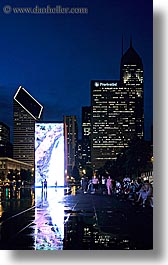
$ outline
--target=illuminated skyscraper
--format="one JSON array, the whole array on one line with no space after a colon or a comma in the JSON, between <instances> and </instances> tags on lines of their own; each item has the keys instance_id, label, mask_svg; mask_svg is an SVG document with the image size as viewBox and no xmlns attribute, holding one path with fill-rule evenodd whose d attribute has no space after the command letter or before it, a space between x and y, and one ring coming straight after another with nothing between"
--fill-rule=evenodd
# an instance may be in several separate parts
<instances>
[{"instance_id":1,"label":"illuminated skyscraper","mask_svg":"<svg viewBox=\"0 0 168 265\"><path fill-rule=\"evenodd\" d=\"M0 122L0 141L4 142L5 143L10 142L10 129L5 123L1 122Z\"/></svg>"},{"instance_id":2,"label":"illuminated skyscraper","mask_svg":"<svg viewBox=\"0 0 168 265\"><path fill-rule=\"evenodd\" d=\"M83 165L90 165L91 163L91 107L82 107L82 159Z\"/></svg>"},{"instance_id":3,"label":"illuminated skyscraper","mask_svg":"<svg viewBox=\"0 0 168 265\"><path fill-rule=\"evenodd\" d=\"M107 160L116 159L117 155L122 152L124 148L128 146L131 140L135 137L143 138L144 128L144 110L143 87L143 68L142 61L139 56L133 48L130 42L130 47L122 57L121 64L120 81L112 80L99 80L91 81L91 104L92 108L91 113L92 136L91 141L91 159L93 167L96 169L103 166Z\"/></svg>"},{"instance_id":4,"label":"illuminated skyscraper","mask_svg":"<svg viewBox=\"0 0 168 265\"><path fill-rule=\"evenodd\" d=\"M124 89L120 85L120 81L104 80L98 81L91 81L92 107L92 139L91 152L92 164L95 169L97 169L105 164L106 161L110 160L115 159L117 155L123 147L127 145L126 136L125 134L128 126L128 116L127 103L125 100L126 95Z\"/></svg>"},{"instance_id":5,"label":"illuminated skyscraper","mask_svg":"<svg viewBox=\"0 0 168 265\"><path fill-rule=\"evenodd\" d=\"M128 99L129 109L133 109L132 117L136 118L135 119L134 123L135 129L135 136L140 137L138 138L142 139L144 135L144 89L143 70L143 66L142 61L140 57L134 49L132 45L132 39L130 42L130 46L129 48L122 57L120 67L120 79L123 86L126 90L128 94Z\"/></svg>"},{"instance_id":6,"label":"illuminated skyscraper","mask_svg":"<svg viewBox=\"0 0 168 265\"><path fill-rule=\"evenodd\" d=\"M83 161L82 157L83 153L82 155L82 148L83 150L82 145L82 139L78 139L78 150L77 154L78 164L78 168L81 175L82 175L83 167Z\"/></svg>"},{"instance_id":7,"label":"illuminated skyscraper","mask_svg":"<svg viewBox=\"0 0 168 265\"><path fill-rule=\"evenodd\" d=\"M1 122L0 123L0 157L8 157L12 158L13 156L13 148L11 143L10 142L10 129L5 123Z\"/></svg>"},{"instance_id":8,"label":"illuminated skyscraper","mask_svg":"<svg viewBox=\"0 0 168 265\"><path fill-rule=\"evenodd\" d=\"M67 148L67 175L71 176L72 174L72 172L75 166L77 166L77 160L78 142L78 129L76 116L64 116L64 123L66 127L65 132L66 130Z\"/></svg>"},{"instance_id":9,"label":"illuminated skyscraper","mask_svg":"<svg viewBox=\"0 0 168 265\"><path fill-rule=\"evenodd\" d=\"M42 114L43 106L27 92L24 88L20 86L17 91L14 97L13 102L13 120L14 124L13 139L13 156L16 160L30 164L34 167L34 142L35 122L39 120L40 120Z\"/></svg>"}]
</instances>

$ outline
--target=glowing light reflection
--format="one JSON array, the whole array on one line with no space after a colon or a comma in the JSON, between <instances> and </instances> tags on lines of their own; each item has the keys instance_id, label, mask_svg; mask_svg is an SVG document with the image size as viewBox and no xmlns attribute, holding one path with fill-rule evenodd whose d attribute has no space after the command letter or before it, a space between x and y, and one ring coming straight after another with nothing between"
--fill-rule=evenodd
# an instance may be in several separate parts
<instances>
[{"instance_id":1,"label":"glowing light reflection","mask_svg":"<svg viewBox=\"0 0 168 265\"><path fill-rule=\"evenodd\" d=\"M64 195L64 188L50 188L46 189L36 188L35 191L35 203L36 207L35 212L35 250L63 250L64 228L64 206L61 202L62 199Z\"/></svg>"}]
</instances>

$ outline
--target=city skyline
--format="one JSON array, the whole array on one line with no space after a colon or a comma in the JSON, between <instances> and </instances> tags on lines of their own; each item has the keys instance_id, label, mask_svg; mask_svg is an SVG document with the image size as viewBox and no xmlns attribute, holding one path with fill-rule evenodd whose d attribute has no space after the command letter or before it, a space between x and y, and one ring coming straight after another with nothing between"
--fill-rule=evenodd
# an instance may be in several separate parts
<instances>
[{"instance_id":1,"label":"city skyline","mask_svg":"<svg viewBox=\"0 0 168 265\"><path fill-rule=\"evenodd\" d=\"M104 1L98 1L96 5L87 1L81 1L79 5L88 8L88 14L73 15L21 14L5 14L2 10L7 1L2 1L0 15L2 23L6 28L0 28L0 33L2 37L2 41L0 45L2 53L1 63L3 64L0 83L1 90L0 109L0 121L4 122L12 129L12 105L13 97L17 89L21 85L44 106L44 120L49 121L62 120L63 116L76 115L79 122L79 126L81 126L82 107L91 105L90 91L90 81L96 79L101 80L119 79L120 71L120 63L122 52L122 35L123 37L123 48L124 54L129 47L130 38L132 37L133 46L142 59L144 67L144 100L145 122L145 135L148 140L151 135L151 127L153 123L153 90L152 85L153 78L152 74L153 68L152 62L153 52L153 39L152 30L153 14L152 1L116 1ZM36 5L43 6L52 5L47 1L38 1L35 5L33 1L28 1L24 4L20 1L16 1L15 6L20 7L30 6L33 7ZM70 1L64 1L64 6L70 6ZM72 6L79 6L78 4L74 2Z\"/></svg>"}]
</instances>

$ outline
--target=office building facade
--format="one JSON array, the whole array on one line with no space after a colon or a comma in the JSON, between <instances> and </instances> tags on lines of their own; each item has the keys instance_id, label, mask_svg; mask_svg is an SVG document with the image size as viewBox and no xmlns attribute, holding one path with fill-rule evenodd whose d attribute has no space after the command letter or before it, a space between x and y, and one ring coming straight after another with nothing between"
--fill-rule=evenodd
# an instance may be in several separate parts
<instances>
[{"instance_id":1,"label":"office building facade","mask_svg":"<svg viewBox=\"0 0 168 265\"><path fill-rule=\"evenodd\" d=\"M85 106L87 107L82 107L82 162L83 166L90 165L91 165L91 106Z\"/></svg>"},{"instance_id":2,"label":"office building facade","mask_svg":"<svg viewBox=\"0 0 168 265\"><path fill-rule=\"evenodd\" d=\"M128 99L129 109L133 110L132 117L133 115L135 119L134 123L135 131L135 137L137 137L141 139L143 139L144 135L144 84L143 69L143 65L142 60L138 54L133 47L132 42L132 40L130 40L130 46L121 59L120 70L120 78L122 85L126 90L128 94Z\"/></svg>"},{"instance_id":3,"label":"office building facade","mask_svg":"<svg viewBox=\"0 0 168 265\"><path fill-rule=\"evenodd\" d=\"M0 123L0 157L8 157L12 158L13 156L13 147L11 143L10 142L10 129L5 123L1 122Z\"/></svg>"},{"instance_id":4,"label":"office building facade","mask_svg":"<svg viewBox=\"0 0 168 265\"><path fill-rule=\"evenodd\" d=\"M104 166L105 162L109 160L116 159L117 155L123 147L127 145L125 131L128 124L128 118L127 105L124 99L124 91L120 84L120 81L108 80L96 80L91 82L91 86L92 114L92 123L91 153L92 163L93 169L97 169Z\"/></svg>"},{"instance_id":5,"label":"office building facade","mask_svg":"<svg viewBox=\"0 0 168 265\"><path fill-rule=\"evenodd\" d=\"M65 132L66 136L66 147L67 161L66 166L67 164L67 174L68 176L72 176L72 174L74 167L78 165L78 159L77 155L78 149L78 129L77 120L76 116L72 116L74 115L70 116L64 116Z\"/></svg>"},{"instance_id":6,"label":"office building facade","mask_svg":"<svg viewBox=\"0 0 168 265\"><path fill-rule=\"evenodd\" d=\"M79 172L80 176L82 176L83 168L84 164L83 166L83 150L82 143L82 139L78 139L78 145L77 158L78 162L77 160Z\"/></svg>"},{"instance_id":7,"label":"office building facade","mask_svg":"<svg viewBox=\"0 0 168 265\"><path fill-rule=\"evenodd\" d=\"M116 159L118 154L123 152L123 148L127 148L132 139L137 137L141 139L143 138L144 130L144 108L143 85L143 69L142 60L133 48L131 42L129 48L121 58L120 73L120 80L95 80L91 81L91 124L92 128L91 147L91 158L93 169L97 169L104 166L105 162L109 160Z\"/></svg>"},{"instance_id":8,"label":"office building facade","mask_svg":"<svg viewBox=\"0 0 168 265\"><path fill-rule=\"evenodd\" d=\"M17 160L31 165L34 166L34 138L35 126L35 122L40 120L42 116L42 114L43 106L34 98L22 87L20 86L18 90L17 90L13 100L13 158Z\"/></svg>"}]
</instances>

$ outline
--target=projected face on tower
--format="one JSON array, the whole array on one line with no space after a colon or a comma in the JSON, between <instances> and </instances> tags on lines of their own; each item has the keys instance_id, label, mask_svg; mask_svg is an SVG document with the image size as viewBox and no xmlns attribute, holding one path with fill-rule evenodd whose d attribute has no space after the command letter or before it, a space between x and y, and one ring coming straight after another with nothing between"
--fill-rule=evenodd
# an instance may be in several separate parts
<instances>
[{"instance_id":1,"label":"projected face on tower","mask_svg":"<svg viewBox=\"0 0 168 265\"><path fill-rule=\"evenodd\" d=\"M64 186L64 171L65 173L64 166L64 123L35 123L35 187L41 186L45 179L47 180L47 186L55 186L57 183L57 186Z\"/></svg>"}]
</instances>

